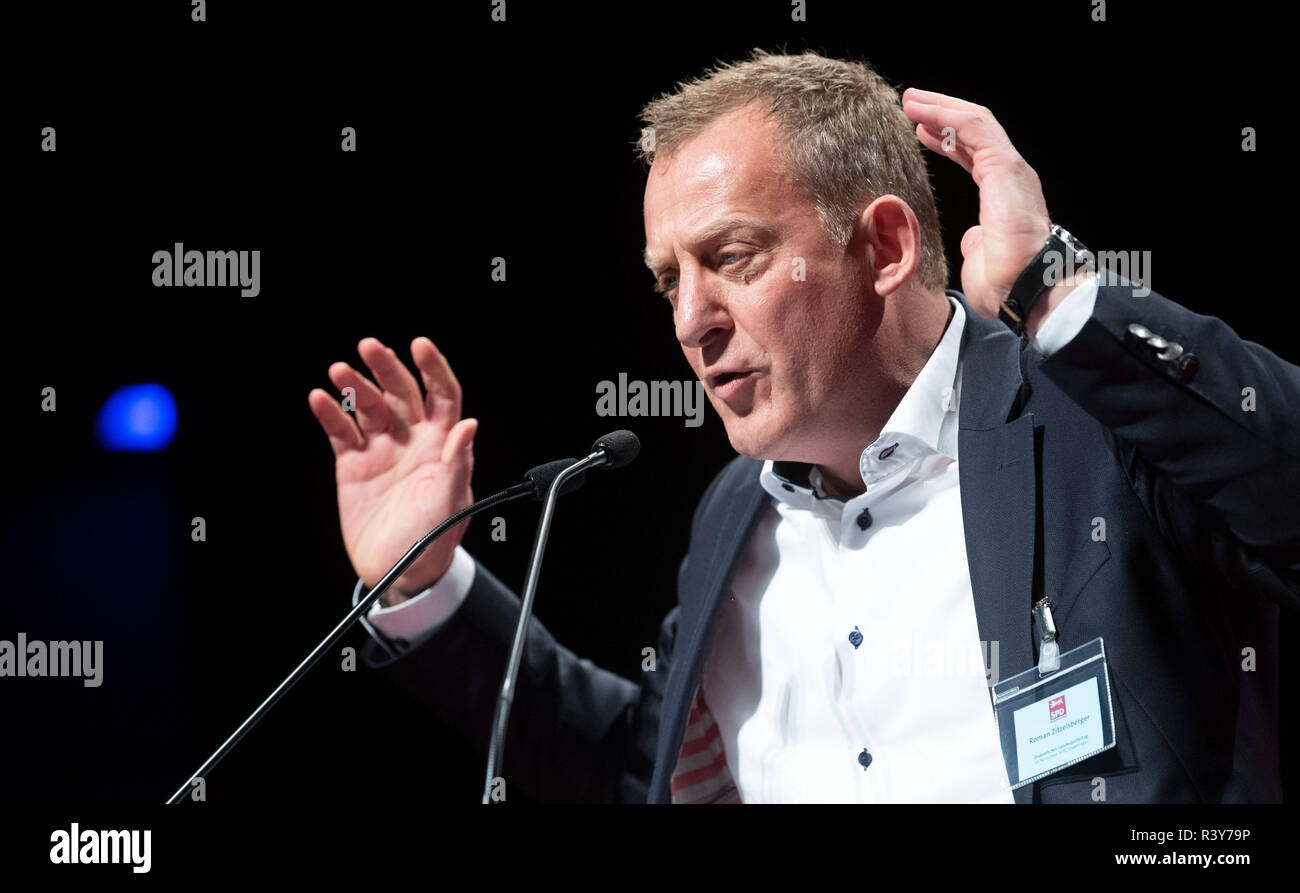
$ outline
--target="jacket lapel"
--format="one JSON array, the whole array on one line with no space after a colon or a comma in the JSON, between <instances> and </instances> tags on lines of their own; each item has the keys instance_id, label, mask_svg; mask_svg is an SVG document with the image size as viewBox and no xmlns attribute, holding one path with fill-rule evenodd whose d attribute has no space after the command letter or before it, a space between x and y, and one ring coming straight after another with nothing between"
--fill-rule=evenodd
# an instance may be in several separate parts
<instances>
[{"instance_id":1,"label":"jacket lapel","mask_svg":"<svg viewBox=\"0 0 1300 893\"><path fill-rule=\"evenodd\" d=\"M1040 511L1039 477L1033 414L1028 412L1007 420L1028 397L1021 366L1021 341L1002 324L977 315L959 292L951 292L967 309L967 322L962 341L962 378L958 441L960 494L967 554L979 631L997 679L1028 669L1033 662L1031 606L1042 585L1036 585L1038 515ZM1023 786L1012 793L1017 803L1031 802L1034 786Z\"/></svg>"},{"instance_id":2,"label":"jacket lapel","mask_svg":"<svg viewBox=\"0 0 1300 893\"><path fill-rule=\"evenodd\" d=\"M746 473L724 492L721 517L731 522L704 528L717 533L697 553L708 557L709 564L704 574L702 586L680 593L681 614L674 649L682 660L675 661L667 683L649 798L650 802L670 802L669 786L684 735L689 712L709 650L712 633L725 593L743 549L768 502L768 495L759 482L757 471L762 463L745 464Z\"/></svg>"}]
</instances>

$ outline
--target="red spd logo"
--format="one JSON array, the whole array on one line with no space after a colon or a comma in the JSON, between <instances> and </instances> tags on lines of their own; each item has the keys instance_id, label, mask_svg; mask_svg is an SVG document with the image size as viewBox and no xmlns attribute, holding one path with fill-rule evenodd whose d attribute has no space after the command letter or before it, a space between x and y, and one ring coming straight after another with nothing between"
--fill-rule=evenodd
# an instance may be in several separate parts
<instances>
[{"instance_id":1,"label":"red spd logo","mask_svg":"<svg viewBox=\"0 0 1300 893\"><path fill-rule=\"evenodd\" d=\"M1066 707L1064 694L1049 699L1049 721L1054 721L1066 716Z\"/></svg>"}]
</instances>

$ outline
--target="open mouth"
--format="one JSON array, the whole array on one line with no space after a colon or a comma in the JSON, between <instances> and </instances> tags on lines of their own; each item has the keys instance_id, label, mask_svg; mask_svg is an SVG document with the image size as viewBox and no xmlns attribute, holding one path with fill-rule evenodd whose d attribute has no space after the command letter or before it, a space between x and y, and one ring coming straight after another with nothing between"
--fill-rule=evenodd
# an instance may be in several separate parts
<instances>
[{"instance_id":1,"label":"open mouth","mask_svg":"<svg viewBox=\"0 0 1300 893\"><path fill-rule=\"evenodd\" d=\"M722 372L709 376L709 383L713 392L720 397L725 399L745 387L747 382L753 378L754 374L752 370L738 371Z\"/></svg>"}]
</instances>

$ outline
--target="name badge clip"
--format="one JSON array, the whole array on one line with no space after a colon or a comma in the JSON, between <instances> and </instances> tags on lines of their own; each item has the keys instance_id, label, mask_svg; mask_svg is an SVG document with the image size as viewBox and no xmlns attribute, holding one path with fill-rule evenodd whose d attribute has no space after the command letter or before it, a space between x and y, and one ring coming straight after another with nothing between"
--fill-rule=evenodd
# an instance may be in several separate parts
<instances>
[{"instance_id":1,"label":"name badge clip","mask_svg":"<svg viewBox=\"0 0 1300 893\"><path fill-rule=\"evenodd\" d=\"M1060 669L1060 658L1056 627L1052 613L1052 604L1047 596L1034 603L1032 610L1033 621L1039 638L1039 651L1038 672L1041 678Z\"/></svg>"}]
</instances>

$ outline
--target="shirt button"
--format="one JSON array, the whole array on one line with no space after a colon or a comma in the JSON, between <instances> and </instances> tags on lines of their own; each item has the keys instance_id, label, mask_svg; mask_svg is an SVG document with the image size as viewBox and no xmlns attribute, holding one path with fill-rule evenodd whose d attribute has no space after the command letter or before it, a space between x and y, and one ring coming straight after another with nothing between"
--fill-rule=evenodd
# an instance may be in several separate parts
<instances>
[{"instance_id":1,"label":"shirt button","mask_svg":"<svg viewBox=\"0 0 1300 893\"><path fill-rule=\"evenodd\" d=\"M871 765L873 759L872 756L865 747L858 756L857 761L863 767L864 771Z\"/></svg>"},{"instance_id":2,"label":"shirt button","mask_svg":"<svg viewBox=\"0 0 1300 893\"><path fill-rule=\"evenodd\" d=\"M858 626L855 626L853 631L849 634L848 638L850 642L856 650L859 647L863 640L863 636L860 631Z\"/></svg>"},{"instance_id":3,"label":"shirt button","mask_svg":"<svg viewBox=\"0 0 1300 893\"><path fill-rule=\"evenodd\" d=\"M864 508L862 512L857 516L856 522L860 529L864 531L870 527L873 522L871 514L868 508Z\"/></svg>"}]
</instances>

